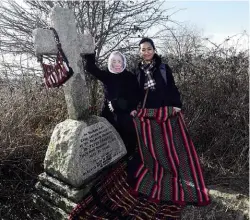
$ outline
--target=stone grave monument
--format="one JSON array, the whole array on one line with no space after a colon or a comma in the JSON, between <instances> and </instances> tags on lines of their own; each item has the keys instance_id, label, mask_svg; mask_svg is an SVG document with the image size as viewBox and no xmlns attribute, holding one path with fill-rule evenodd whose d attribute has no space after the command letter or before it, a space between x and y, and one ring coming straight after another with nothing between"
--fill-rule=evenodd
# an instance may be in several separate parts
<instances>
[{"instance_id":1,"label":"stone grave monument","mask_svg":"<svg viewBox=\"0 0 250 220\"><path fill-rule=\"evenodd\" d=\"M54 130L47 150L44 162L44 173L39 175L39 180L36 185L36 191L33 196L34 203L45 215L47 214L54 219L67 219L69 214L78 202L82 200L83 196L87 194L89 189L94 183L96 179L102 175L103 169L108 167L123 157L126 153L126 149L119 135L113 127L107 120L101 117L93 116L88 116L86 113L89 107L89 98L88 91L85 79L83 66L81 58L81 54L94 52L94 45L91 35L81 35L77 33L76 24L73 11L56 6L52 10L50 15L51 25L58 33L63 50L69 61L70 66L74 69L74 75L67 81L63 87L68 111L69 119L65 120L57 125ZM52 30L38 28L33 31L34 43L36 55L52 55L57 53L57 49Z\"/></svg>"}]
</instances>

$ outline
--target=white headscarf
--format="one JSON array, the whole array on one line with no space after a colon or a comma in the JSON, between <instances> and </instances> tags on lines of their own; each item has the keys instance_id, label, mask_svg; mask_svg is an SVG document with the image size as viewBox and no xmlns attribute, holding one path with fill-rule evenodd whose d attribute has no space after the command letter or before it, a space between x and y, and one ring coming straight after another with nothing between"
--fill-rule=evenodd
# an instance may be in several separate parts
<instances>
[{"instance_id":1,"label":"white headscarf","mask_svg":"<svg viewBox=\"0 0 250 220\"><path fill-rule=\"evenodd\" d=\"M111 53L108 59L108 68L111 73L118 74L122 72L123 72L126 67L126 59L124 55L120 52L119 51L115 51ZM120 59L122 61L122 65L120 69L118 70L114 69L114 68L112 64L112 61L115 59Z\"/></svg>"}]
</instances>

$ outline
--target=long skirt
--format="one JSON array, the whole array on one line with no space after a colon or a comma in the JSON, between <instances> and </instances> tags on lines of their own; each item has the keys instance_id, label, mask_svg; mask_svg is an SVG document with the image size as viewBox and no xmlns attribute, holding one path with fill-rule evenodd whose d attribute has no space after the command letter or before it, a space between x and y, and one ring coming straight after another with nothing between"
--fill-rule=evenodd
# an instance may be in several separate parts
<instances>
[{"instance_id":1,"label":"long skirt","mask_svg":"<svg viewBox=\"0 0 250 220\"><path fill-rule=\"evenodd\" d=\"M89 193L77 206L70 215L69 219L73 220L82 219L118 219L131 219L152 220L156 219L175 220L180 219L181 210L186 205L194 205L203 206L210 203L210 199L204 181L202 172L197 154L184 122L183 117L181 112L176 112L171 106L157 109L144 109L140 110L134 120L135 127L137 131L139 147L137 152L128 159L118 163L111 169L108 175L98 180Z\"/></svg>"}]
</instances>

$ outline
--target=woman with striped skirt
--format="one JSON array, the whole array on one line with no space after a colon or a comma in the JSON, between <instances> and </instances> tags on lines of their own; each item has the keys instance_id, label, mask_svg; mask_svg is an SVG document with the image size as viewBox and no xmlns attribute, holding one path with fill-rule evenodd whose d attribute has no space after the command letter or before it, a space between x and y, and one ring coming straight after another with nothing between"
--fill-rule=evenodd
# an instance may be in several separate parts
<instances>
[{"instance_id":1,"label":"woman with striped skirt","mask_svg":"<svg viewBox=\"0 0 250 220\"><path fill-rule=\"evenodd\" d=\"M186 127L181 110L182 106L180 98L180 94L175 84L171 69L167 64L162 63L161 59L156 53L156 49L153 41L148 38L143 38L139 44L140 53L142 60L139 64L136 72L138 81L140 86L140 99L143 107L137 112L133 112L134 118L134 122L137 132L139 147L139 156L131 161L128 167L129 171L128 182L132 188L131 192L135 195L142 196L153 202L175 205L181 207L188 204L203 206L209 204L210 200L208 194L204 181L199 159Z\"/></svg>"}]
</instances>

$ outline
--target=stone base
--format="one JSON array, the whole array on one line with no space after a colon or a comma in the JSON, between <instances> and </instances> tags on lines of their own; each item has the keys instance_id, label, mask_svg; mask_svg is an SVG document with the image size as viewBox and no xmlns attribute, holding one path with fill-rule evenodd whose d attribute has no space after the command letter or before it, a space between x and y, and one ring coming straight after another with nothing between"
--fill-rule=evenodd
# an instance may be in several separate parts
<instances>
[{"instance_id":1,"label":"stone base","mask_svg":"<svg viewBox=\"0 0 250 220\"><path fill-rule=\"evenodd\" d=\"M76 206L87 194L98 179L104 177L109 171L110 165L102 170L102 172L97 174L91 181L85 184L79 188L75 188L51 176L46 173L43 173L38 176L39 181L35 184L36 191L34 195L33 194L33 199L34 203L38 210L39 210L46 216L50 219L61 220L66 220L71 212Z\"/></svg>"},{"instance_id":2,"label":"stone base","mask_svg":"<svg viewBox=\"0 0 250 220\"><path fill-rule=\"evenodd\" d=\"M39 182L36 185L37 192L36 193L41 197L47 201L58 207L68 213L70 213L72 210L76 205L76 203L75 203L69 199L57 193L51 189L48 188L44 186Z\"/></svg>"},{"instance_id":3,"label":"stone base","mask_svg":"<svg viewBox=\"0 0 250 220\"><path fill-rule=\"evenodd\" d=\"M62 182L55 178L50 176L46 173L43 173L38 176L39 181L36 186L38 190L40 190L42 186L45 190L45 188L48 188L61 195L67 198L76 203L78 202L87 194L94 183L94 181L84 185L84 187L82 188L77 189L72 187L67 184Z\"/></svg>"},{"instance_id":4,"label":"stone base","mask_svg":"<svg viewBox=\"0 0 250 220\"><path fill-rule=\"evenodd\" d=\"M54 206L49 202L44 199L40 196L36 194L33 194L32 198L34 203L38 210L39 210L47 217L52 220L52 219L57 220L67 220L68 218L68 213L67 213L61 209L55 206Z\"/></svg>"},{"instance_id":5,"label":"stone base","mask_svg":"<svg viewBox=\"0 0 250 220\"><path fill-rule=\"evenodd\" d=\"M36 207L46 216L50 219L61 220L66 220L71 212L77 204L86 194L91 186L91 184L87 185L82 189L76 189L52 177L45 173L39 174L39 182L37 182L35 186L37 191L33 195L33 200Z\"/></svg>"}]
</instances>

